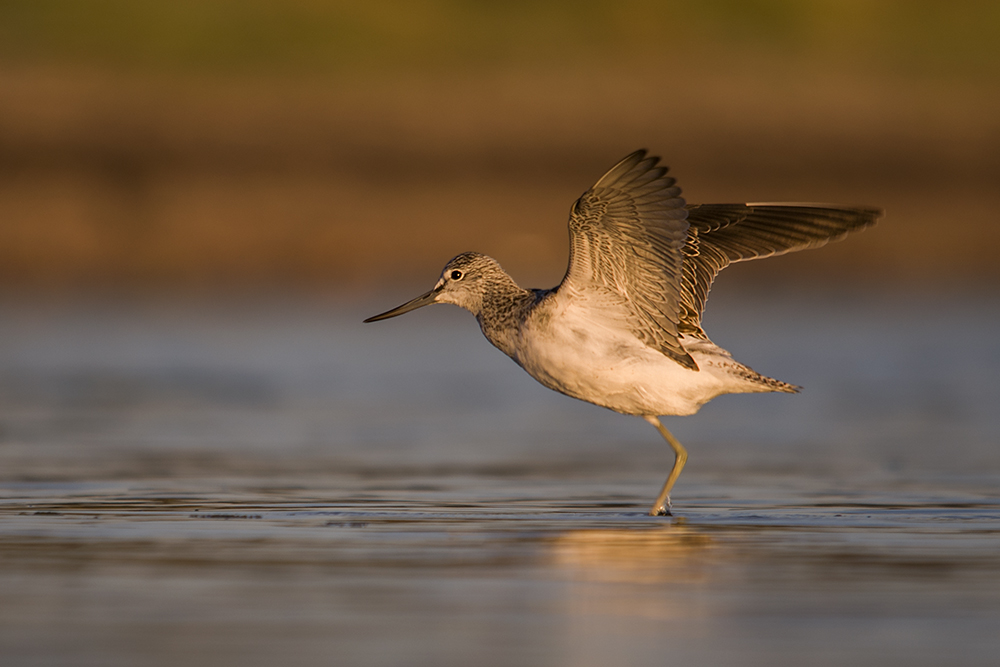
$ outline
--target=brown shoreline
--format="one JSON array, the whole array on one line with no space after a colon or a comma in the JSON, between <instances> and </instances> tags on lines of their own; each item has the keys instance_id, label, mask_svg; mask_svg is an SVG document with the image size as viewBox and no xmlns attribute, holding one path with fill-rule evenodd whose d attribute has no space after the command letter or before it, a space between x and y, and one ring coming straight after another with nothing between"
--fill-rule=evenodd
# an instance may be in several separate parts
<instances>
[{"instance_id":1,"label":"brown shoreline","mask_svg":"<svg viewBox=\"0 0 1000 667\"><path fill-rule=\"evenodd\" d=\"M629 70L520 72L355 79L324 77L297 80L158 77L5 66L0 78L0 285L45 287L210 285L219 284L383 285L425 277L452 254L473 248L494 255L511 271L538 285L558 280L565 264L565 218L571 203L612 161L642 145L665 157L690 201L803 200L880 205L888 211L880 228L847 243L757 268L754 275L774 277L792 271L804 279L927 280L929 274L960 281L998 280L1000 266L992 257L1000 242L1000 94L958 83L851 77L819 72L812 79L789 72L756 77L745 71L726 75L693 69L671 74L668 87L659 73Z\"/></svg>"}]
</instances>

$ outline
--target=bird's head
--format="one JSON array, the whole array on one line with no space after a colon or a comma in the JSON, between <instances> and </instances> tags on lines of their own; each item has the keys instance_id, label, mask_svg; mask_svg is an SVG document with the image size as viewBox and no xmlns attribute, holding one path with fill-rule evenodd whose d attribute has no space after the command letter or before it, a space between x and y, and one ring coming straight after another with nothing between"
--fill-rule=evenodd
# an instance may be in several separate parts
<instances>
[{"instance_id":1,"label":"bird's head","mask_svg":"<svg viewBox=\"0 0 1000 667\"><path fill-rule=\"evenodd\" d=\"M395 317L432 303L448 303L458 305L478 316L482 311L484 295L492 285L501 284L511 280L495 260L481 253L467 252L459 255L452 259L445 265L437 282L433 288L424 294L384 313L368 318L363 322L372 322Z\"/></svg>"}]
</instances>

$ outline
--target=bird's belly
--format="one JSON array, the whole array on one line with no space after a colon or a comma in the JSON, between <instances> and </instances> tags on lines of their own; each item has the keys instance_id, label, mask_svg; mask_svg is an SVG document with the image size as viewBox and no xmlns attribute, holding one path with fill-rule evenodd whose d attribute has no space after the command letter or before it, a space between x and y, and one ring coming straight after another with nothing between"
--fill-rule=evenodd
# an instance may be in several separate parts
<instances>
[{"instance_id":1,"label":"bird's belly","mask_svg":"<svg viewBox=\"0 0 1000 667\"><path fill-rule=\"evenodd\" d=\"M569 329L524 339L515 359L529 374L545 386L570 396L626 414L641 415L686 415L695 413L704 403L726 390L715 374L690 370L632 337L611 332L601 335Z\"/></svg>"}]
</instances>

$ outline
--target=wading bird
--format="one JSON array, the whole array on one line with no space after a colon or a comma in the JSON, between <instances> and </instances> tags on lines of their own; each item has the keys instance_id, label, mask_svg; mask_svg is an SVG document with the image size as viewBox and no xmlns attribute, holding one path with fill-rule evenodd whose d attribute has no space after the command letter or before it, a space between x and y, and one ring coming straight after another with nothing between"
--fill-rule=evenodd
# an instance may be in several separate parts
<instances>
[{"instance_id":1,"label":"wading bird","mask_svg":"<svg viewBox=\"0 0 1000 667\"><path fill-rule=\"evenodd\" d=\"M675 462L649 514L670 515L670 492L686 462L687 451L659 421L661 415L691 415L710 399L727 393L796 392L799 387L761 375L739 362L709 339L701 327L702 311L715 276L728 264L817 247L874 224L882 214L881 209L820 204L759 203L687 205L666 167L640 149L616 164L576 201L569 216L570 258L566 275L555 289L521 289L493 258L477 253L465 252L448 261L432 290L398 307L364 321L384 320L433 303L452 303L474 313L486 338L547 388L624 414L640 416L656 428L675 452Z\"/></svg>"}]
</instances>

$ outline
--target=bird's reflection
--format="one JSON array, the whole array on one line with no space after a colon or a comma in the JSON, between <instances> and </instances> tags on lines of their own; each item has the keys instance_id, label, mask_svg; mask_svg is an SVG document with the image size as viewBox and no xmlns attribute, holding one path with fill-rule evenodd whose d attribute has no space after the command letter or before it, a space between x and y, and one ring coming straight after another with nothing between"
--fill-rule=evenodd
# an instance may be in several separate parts
<instances>
[{"instance_id":1,"label":"bird's reflection","mask_svg":"<svg viewBox=\"0 0 1000 667\"><path fill-rule=\"evenodd\" d=\"M551 558L557 568L576 579L626 583L664 582L681 580L688 581L704 577L706 562L717 549L716 543L707 535L686 526L674 524L646 530L626 529L601 529L568 531L558 536L553 542L550 549Z\"/></svg>"}]
</instances>

